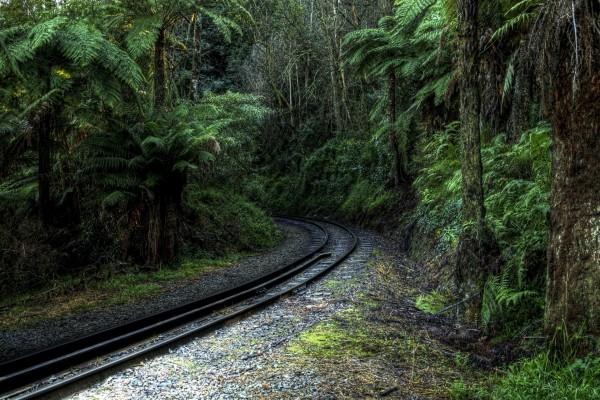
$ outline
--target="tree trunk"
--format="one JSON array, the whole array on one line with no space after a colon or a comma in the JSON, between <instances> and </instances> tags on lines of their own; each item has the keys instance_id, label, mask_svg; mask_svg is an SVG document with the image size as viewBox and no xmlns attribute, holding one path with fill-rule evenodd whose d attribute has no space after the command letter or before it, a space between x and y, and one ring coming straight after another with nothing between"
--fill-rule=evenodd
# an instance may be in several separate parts
<instances>
[{"instance_id":1,"label":"tree trunk","mask_svg":"<svg viewBox=\"0 0 600 400\"><path fill-rule=\"evenodd\" d=\"M166 28L162 27L160 31L155 45L154 64L154 101L155 107L160 108L164 106L166 101L166 97L168 92L168 77L167 54Z\"/></svg>"},{"instance_id":2,"label":"tree trunk","mask_svg":"<svg viewBox=\"0 0 600 400\"><path fill-rule=\"evenodd\" d=\"M191 70L191 77L188 98L195 103L199 102L198 89L198 84L201 66L202 44L202 31L203 27L202 22L202 16L198 14L194 14L191 21L192 27L192 48L191 59L192 63Z\"/></svg>"},{"instance_id":3,"label":"tree trunk","mask_svg":"<svg viewBox=\"0 0 600 400\"><path fill-rule=\"evenodd\" d=\"M457 264L457 283L461 297L481 295L487 275L484 262L486 243L490 237L485 225L485 212L482 179L483 171L481 155L480 130L480 94L478 78L479 70L478 0L457 0L458 22L459 67L460 83L460 100L462 188L462 208L463 230L460 239ZM481 296L472 302L466 312L467 320L477 319L481 305Z\"/></svg>"},{"instance_id":4,"label":"tree trunk","mask_svg":"<svg viewBox=\"0 0 600 400\"><path fill-rule=\"evenodd\" d=\"M41 222L45 225L52 223L52 205L50 195L50 176L52 168L51 161L51 144L52 122L53 118L51 109L40 112L44 115L40 118L38 130L38 184L39 206L39 217Z\"/></svg>"},{"instance_id":5,"label":"tree trunk","mask_svg":"<svg viewBox=\"0 0 600 400\"><path fill-rule=\"evenodd\" d=\"M600 43L599 34L592 29L590 41L580 41L582 62L579 70L573 64L573 34L563 35L559 50L553 53L558 59L558 70L553 77L553 146L550 237L548 251L547 288L545 326L547 333L551 335L564 324L569 332L574 332L583 327L584 334L600 336L600 180L598 176L598 161L600 157ZM577 16L582 22L586 16L581 11ZM591 16L597 21L598 13L596 8L596 16ZM574 74L577 70L576 80L574 85Z\"/></svg>"},{"instance_id":6,"label":"tree trunk","mask_svg":"<svg viewBox=\"0 0 600 400\"><path fill-rule=\"evenodd\" d=\"M390 145L390 150L392 154L392 172L394 179L394 185L396 188L407 182L402 160L401 153L399 149L398 137L396 129L396 122L397 118L396 113L396 76L394 70L390 69L388 73L387 113L389 129L388 134Z\"/></svg>"},{"instance_id":7,"label":"tree trunk","mask_svg":"<svg viewBox=\"0 0 600 400\"><path fill-rule=\"evenodd\" d=\"M339 85L338 78L336 68L336 63L335 56L331 54L330 61L330 76L332 88L332 105L334 113L335 125L335 132L341 132L344 130L344 126L341 108L341 104L338 83Z\"/></svg>"}]
</instances>

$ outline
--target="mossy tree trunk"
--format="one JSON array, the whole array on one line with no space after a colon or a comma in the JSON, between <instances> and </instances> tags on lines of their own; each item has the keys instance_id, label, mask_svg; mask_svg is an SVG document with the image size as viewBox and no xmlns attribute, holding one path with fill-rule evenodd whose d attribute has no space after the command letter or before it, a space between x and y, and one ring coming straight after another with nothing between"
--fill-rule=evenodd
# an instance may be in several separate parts
<instances>
[{"instance_id":1,"label":"mossy tree trunk","mask_svg":"<svg viewBox=\"0 0 600 400\"><path fill-rule=\"evenodd\" d=\"M52 167L51 156L53 121L52 110L41 110L38 122L37 120L38 140L37 146L38 160L38 193L39 215L40 221L45 225L52 223L53 212L51 198L51 175Z\"/></svg>"},{"instance_id":2,"label":"mossy tree trunk","mask_svg":"<svg viewBox=\"0 0 600 400\"><path fill-rule=\"evenodd\" d=\"M600 157L600 34L593 27L586 31L581 28L578 44L580 64L574 65L574 34L570 24L561 37L558 47L552 54L556 57L554 61L558 67L554 74L552 92L553 144L550 236L548 251L547 289L545 327L550 336L564 324L571 333L583 327L584 333L600 337L600 179L598 175L598 161ZM578 21L597 21L600 16L600 8L597 3L595 9L592 0L584 3L575 13ZM566 9L570 9L571 4L565 4Z\"/></svg>"},{"instance_id":3,"label":"mossy tree trunk","mask_svg":"<svg viewBox=\"0 0 600 400\"><path fill-rule=\"evenodd\" d=\"M165 106L168 92L168 70L167 47L166 28L164 25L160 30L155 46L154 63L154 107L161 108Z\"/></svg>"},{"instance_id":4,"label":"mossy tree trunk","mask_svg":"<svg viewBox=\"0 0 600 400\"><path fill-rule=\"evenodd\" d=\"M462 179L462 209L463 229L460 239L457 263L457 283L461 297L481 295L487 275L485 255L491 235L485 224L485 211L482 179L483 171L481 155L480 130L480 110L479 67L478 0L457 0L460 87L461 155ZM466 311L467 320L477 320L481 306L481 297L474 297Z\"/></svg>"},{"instance_id":5,"label":"mossy tree trunk","mask_svg":"<svg viewBox=\"0 0 600 400\"><path fill-rule=\"evenodd\" d=\"M388 134L390 146L390 150L392 154L392 172L394 180L394 186L399 187L407 182L406 174L404 168L401 152L399 148L399 143L396 125L397 120L396 105L396 77L395 72L391 67L387 73L387 102Z\"/></svg>"}]
</instances>

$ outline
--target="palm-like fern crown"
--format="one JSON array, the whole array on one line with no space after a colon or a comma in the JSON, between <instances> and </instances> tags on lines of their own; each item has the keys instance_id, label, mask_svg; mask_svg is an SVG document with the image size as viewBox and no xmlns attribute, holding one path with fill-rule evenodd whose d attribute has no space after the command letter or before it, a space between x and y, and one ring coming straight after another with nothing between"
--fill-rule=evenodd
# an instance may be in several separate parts
<instances>
[{"instance_id":1,"label":"palm-like fern crown","mask_svg":"<svg viewBox=\"0 0 600 400\"><path fill-rule=\"evenodd\" d=\"M417 117L423 103L433 97L436 106L449 99L450 90L456 78L451 67L453 60L451 44L455 28L453 15L448 14L454 10L450 1L432 0L419 0L417 1L397 1L394 15L385 17L380 20L378 28L358 30L345 36L346 59L348 64L356 68L356 72L366 77L378 78L384 80L389 71L394 71L398 78L397 86L401 89L397 99L400 114L397 119L397 127L402 131ZM384 119L385 97L380 95L371 115L373 119ZM382 129L376 133L375 138L386 132L387 126L383 124Z\"/></svg>"},{"instance_id":2,"label":"palm-like fern crown","mask_svg":"<svg viewBox=\"0 0 600 400\"><path fill-rule=\"evenodd\" d=\"M95 181L105 188L105 193L102 201L104 206L113 206L126 199L141 195L153 198L162 193L171 182L183 179L188 174L215 160L219 148L215 144L219 142L227 146L234 146L241 136L236 134L236 130L243 124L243 130L247 131L248 124L257 123L267 112L257 104L257 99L253 96L231 93L218 96L208 93L201 104L181 103L169 111L162 111L155 115L145 116L145 122L134 124L128 127L116 122L114 128L102 134L89 137L80 147L85 163L84 170L95 174Z\"/></svg>"}]
</instances>

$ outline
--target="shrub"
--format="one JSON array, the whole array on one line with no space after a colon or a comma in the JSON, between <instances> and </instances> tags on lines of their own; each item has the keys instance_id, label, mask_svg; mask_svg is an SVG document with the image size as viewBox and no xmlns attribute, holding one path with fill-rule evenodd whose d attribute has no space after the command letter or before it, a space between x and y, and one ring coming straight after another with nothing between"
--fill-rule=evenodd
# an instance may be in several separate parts
<instances>
[{"instance_id":1,"label":"shrub","mask_svg":"<svg viewBox=\"0 0 600 400\"><path fill-rule=\"evenodd\" d=\"M539 317L542 311L543 300L545 255L549 230L548 225L550 182L550 127L545 123L524 133L516 144L508 142L505 136L499 135L483 147L482 154L484 169L484 188L487 219L502 249L504 263L500 276L492 276L486 285L482 320L488 324L495 318L505 331L517 329L523 322ZM461 206L461 176L459 150L456 142L458 137L458 125L454 123L448 125L444 131L436 133L422 149L421 162L423 166L413 186L420 200L415 215L425 235L432 235L437 237L437 250L450 251L456 248L462 230L460 214Z\"/></svg>"},{"instance_id":2,"label":"shrub","mask_svg":"<svg viewBox=\"0 0 600 400\"><path fill-rule=\"evenodd\" d=\"M192 224L191 231L187 236L188 252L198 245L202 251L212 254L223 254L228 251L244 251L257 250L276 244L281 236L276 226L266 213L243 197L227 189L203 188L197 185L189 185L184 192L184 204L188 219Z\"/></svg>"}]
</instances>

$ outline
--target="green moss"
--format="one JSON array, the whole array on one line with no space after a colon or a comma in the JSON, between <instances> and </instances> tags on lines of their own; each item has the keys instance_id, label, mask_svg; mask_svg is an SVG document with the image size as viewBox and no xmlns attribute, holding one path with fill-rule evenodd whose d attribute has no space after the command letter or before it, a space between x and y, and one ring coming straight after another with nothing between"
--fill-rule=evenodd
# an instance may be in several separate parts
<instances>
[{"instance_id":1,"label":"green moss","mask_svg":"<svg viewBox=\"0 0 600 400\"><path fill-rule=\"evenodd\" d=\"M325 285L325 288L328 290L333 290L340 286L342 283L342 281L334 279L329 279Z\"/></svg>"},{"instance_id":2,"label":"green moss","mask_svg":"<svg viewBox=\"0 0 600 400\"><path fill-rule=\"evenodd\" d=\"M442 310L446 307L451 304L453 300L449 294L445 294L438 291L434 291L427 295L419 295L416 300L416 307L420 310L429 313L434 314Z\"/></svg>"},{"instance_id":3,"label":"green moss","mask_svg":"<svg viewBox=\"0 0 600 400\"><path fill-rule=\"evenodd\" d=\"M366 330L351 331L336 322L326 322L319 324L304 332L294 341L288 346L287 350L291 353L313 357L339 358L346 357L356 357L361 358L372 357L383 352L391 346L391 341L374 337Z\"/></svg>"}]
</instances>

